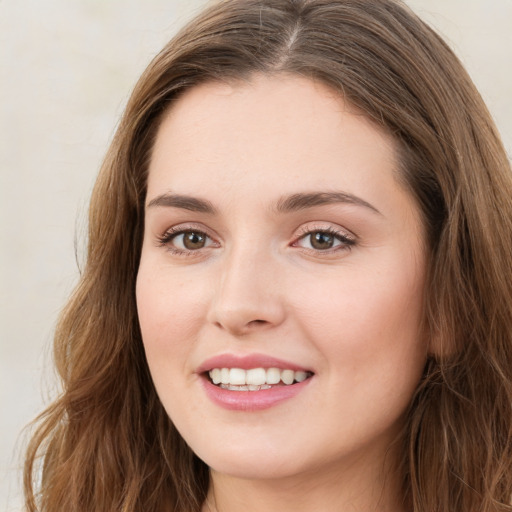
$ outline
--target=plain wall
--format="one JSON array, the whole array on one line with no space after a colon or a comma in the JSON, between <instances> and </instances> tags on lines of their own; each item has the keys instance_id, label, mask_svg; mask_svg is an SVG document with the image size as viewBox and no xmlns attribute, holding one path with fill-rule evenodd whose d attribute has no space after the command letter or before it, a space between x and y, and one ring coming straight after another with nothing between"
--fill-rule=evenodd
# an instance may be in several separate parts
<instances>
[{"instance_id":1,"label":"plain wall","mask_svg":"<svg viewBox=\"0 0 512 512\"><path fill-rule=\"evenodd\" d=\"M0 511L21 510L19 475L21 441L19 435L22 428L40 411L55 388L51 363L51 338L57 316L78 277L74 246L75 234L82 248L88 198L101 161L132 87L145 66L171 36L205 1L201 0L36 0L1 0L0 5L0 269ZM512 152L512 0L412 0L408 3L426 20L439 29L466 65L483 95L502 133L508 152Z\"/></svg>"}]
</instances>

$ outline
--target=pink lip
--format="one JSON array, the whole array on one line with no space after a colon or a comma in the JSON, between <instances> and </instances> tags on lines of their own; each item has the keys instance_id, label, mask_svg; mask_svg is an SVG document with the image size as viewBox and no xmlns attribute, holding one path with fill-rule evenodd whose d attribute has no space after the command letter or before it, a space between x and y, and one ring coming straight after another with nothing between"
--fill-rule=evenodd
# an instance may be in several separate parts
<instances>
[{"instance_id":1,"label":"pink lip","mask_svg":"<svg viewBox=\"0 0 512 512\"><path fill-rule=\"evenodd\" d=\"M196 371L199 374L207 372L214 368L238 368L247 370L253 368L271 368L290 369L296 371L312 371L293 363L262 354L252 354L243 356L239 356L232 354L222 354L213 357L203 362Z\"/></svg>"},{"instance_id":2,"label":"pink lip","mask_svg":"<svg viewBox=\"0 0 512 512\"><path fill-rule=\"evenodd\" d=\"M207 359L196 371L201 377L202 385L208 397L216 404L225 409L236 411L257 411L272 407L283 401L293 398L308 386L312 378L308 378L304 381L290 385L277 385L269 389L256 391L233 391L225 389L213 384L205 374L213 368L236 368L247 369L263 367L270 368L291 369L295 371L309 371L305 368L289 362L261 354L253 354L246 356L236 356L232 354L224 354Z\"/></svg>"},{"instance_id":3,"label":"pink lip","mask_svg":"<svg viewBox=\"0 0 512 512\"><path fill-rule=\"evenodd\" d=\"M215 403L225 409L236 411L256 411L270 408L286 400L293 398L303 390L310 382L313 378L309 378L304 381L290 385L279 385L266 390L254 391L232 391L221 388L211 383L209 379L203 376L201 380L207 396Z\"/></svg>"}]
</instances>

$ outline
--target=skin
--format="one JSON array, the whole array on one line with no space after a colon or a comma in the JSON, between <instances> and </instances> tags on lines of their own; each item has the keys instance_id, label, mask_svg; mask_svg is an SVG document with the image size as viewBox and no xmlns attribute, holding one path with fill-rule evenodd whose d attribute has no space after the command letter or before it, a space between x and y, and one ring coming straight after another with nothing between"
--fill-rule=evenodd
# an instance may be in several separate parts
<instances>
[{"instance_id":1,"label":"skin","mask_svg":"<svg viewBox=\"0 0 512 512\"><path fill-rule=\"evenodd\" d=\"M422 374L427 350L421 326L425 270L425 253L419 212L410 194L399 184L393 139L323 85L302 78L282 76L254 76L250 82L228 84L208 83L189 90L172 108L159 127L149 171L144 241L137 283L138 312L149 367L163 405L187 443L211 467L211 489L204 510L235 511L312 510L401 511L399 477L394 469L399 454L393 441L399 436L405 410ZM267 354L311 370L315 374L297 396L260 411L231 411L214 404L204 391L202 377L195 371L206 359L221 354L245 355L254 353ZM276 205L291 194L335 191L356 196L361 203L341 201L279 212ZM214 214L155 203L156 198L172 193L199 198L214 207ZM185 247L179 230L204 234L204 246ZM330 250L313 245L312 233L325 234L326 230L334 231Z\"/></svg>"}]
</instances>

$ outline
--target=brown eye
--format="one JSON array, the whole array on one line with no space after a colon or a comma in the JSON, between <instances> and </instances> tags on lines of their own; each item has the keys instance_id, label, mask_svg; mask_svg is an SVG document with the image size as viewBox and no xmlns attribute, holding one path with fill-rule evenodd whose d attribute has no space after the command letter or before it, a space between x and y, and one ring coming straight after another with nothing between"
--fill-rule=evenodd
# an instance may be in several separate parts
<instances>
[{"instance_id":1,"label":"brown eye","mask_svg":"<svg viewBox=\"0 0 512 512\"><path fill-rule=\"evenodd\" d=\"M184 230L172 233L171 232L164 235L160 240L160 244L178 252L189 252L196 251L216 245L212 239L206 234L204 232L191 230Z\"/></svg>"},{"instance_id":2,"label":"brown eye","mask_svg":"<svg viewBox=\"0 0 512 512\"><path fill-rule=\"evenodd\" d=\"M319 250L327 250L333 247L336 240L333 234L325 232L314 232L309 234L310 242L312 248Z\"/></svg>"},{"instance_id":3,"label":"brown eye","mask_svg":"<svg viewBox=\"0 0 512 512\"><path fill-rule=\"evenodd\" d=\"M207 237L204 233L190 231L182 234L183 239L182 242L184 248L188 250L196 250L206 247Z\"/></svg>"},{"instance_id":4,"label":"brown eye","mask_svg":"<svg viewBox=\"0 0 512 512\"><path fill-rule=\"evenodd\" d=\"M351 237L343 232L333 231L331 229L321 230L318 229L309 231L302 235L293 245L298 246L313 251L330 253L336 250L336 252L349 249L356 243L355 239Z\"/></svg>"}]
</instances>

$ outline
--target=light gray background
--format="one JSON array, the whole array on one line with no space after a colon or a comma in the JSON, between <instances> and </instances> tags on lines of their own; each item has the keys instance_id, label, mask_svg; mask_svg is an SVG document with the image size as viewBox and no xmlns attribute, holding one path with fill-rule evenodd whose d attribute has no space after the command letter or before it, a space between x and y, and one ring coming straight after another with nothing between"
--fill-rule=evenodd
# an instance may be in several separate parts
<instances>
[{"instance_id":1,"label":"light gray background","mask_svg":"<svg viewBox=\"0 0 512 512\"><path fill-rule=\"evenodd\" d=\"M55 389L51 365L51 339L56 318L78 275L74 253L74 237L83 240L88 197L99 165L131 89L142 70L173 33L206 2L200 0L0 0L0 316L0 511L21 510L19 471L23 442L19 432L42 408ZM410 0L409 4L425 19L441 31L464 62L482 93L502 133L509 155L512 151L512 0Z\"/></svg>"}]
</instances>

